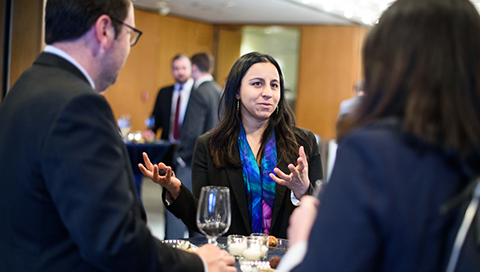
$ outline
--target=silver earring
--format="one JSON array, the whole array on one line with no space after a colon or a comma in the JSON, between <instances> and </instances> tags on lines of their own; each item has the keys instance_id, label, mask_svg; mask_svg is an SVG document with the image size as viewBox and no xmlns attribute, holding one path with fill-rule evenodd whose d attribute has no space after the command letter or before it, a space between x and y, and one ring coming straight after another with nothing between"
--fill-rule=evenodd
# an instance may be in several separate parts
<instances>
[{"instance_id":1,"label":"silver earring","mask_svg":"<svg viewBox=\"0 0 480 272\"><path fill-rule=\"evenodd\" d=\"M236 108L238 114L239 111L239 100L237 100L237 107Z\"/></svg>"},{"instance_id":2,"label":"silver earring","mask_svg":"<svg viewBox=\"0 0 480 272\"><path fill-rule=\"evenodd\" d=\"M276 112L278 115L279 109L278 104L276 108Z\"/></svg>"}]
</instances>

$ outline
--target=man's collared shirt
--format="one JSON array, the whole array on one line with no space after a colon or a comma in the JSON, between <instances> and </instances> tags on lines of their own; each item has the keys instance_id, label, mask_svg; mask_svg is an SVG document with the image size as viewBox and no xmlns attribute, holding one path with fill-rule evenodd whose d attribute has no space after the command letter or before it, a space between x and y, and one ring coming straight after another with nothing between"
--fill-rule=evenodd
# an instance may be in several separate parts
<instances>
[{"instance_id":1,"label":"man's collared shirt","mask_svg":"<svg viewBox=\"0 0 480 272\"><path fill-rule=\"evenodd\" d=\"M180 109L179 116L179 122L180 128L183 123L189 100L192 88L194 83L192 78L188 79L182 86L182 90L180 91L181 84L177 82L174 85L174 90L172 95L172 99L170 119L169 141L173 143L179 142L173 136L176 109L177 105L178 96L181 95ZM181 129L180 132L181 135Z\"/></svg>"},{"instance_id":2,"label":"man's collared shirt","mask_svg":"<svg viewBox=\"0 0 480 272\"><path fill-rule=\"evenodd\" d=\"M86 78L90 84L93 90L94 88L95 90L95 85L93 81L85 69L73 58L65 52L62 50L50 45L47 45L44 50L44 52L56 55L68 61L78 69L79 69Z\"/></svg>"}]
</instances>

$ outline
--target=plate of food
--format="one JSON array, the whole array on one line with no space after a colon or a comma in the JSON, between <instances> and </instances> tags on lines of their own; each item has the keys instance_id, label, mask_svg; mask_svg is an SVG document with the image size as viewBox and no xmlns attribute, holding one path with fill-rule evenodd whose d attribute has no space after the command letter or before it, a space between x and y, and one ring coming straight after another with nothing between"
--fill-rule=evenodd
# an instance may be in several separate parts
<instances>
[{"instance_id":1,"label":"plate of food","mask_svg":"<svg viewBox=\"0 0 480 272\"><path fill-rule=\"evenodd\" d=\"M176 248L178 248L189 252L193 252L197 250L198 248L198 247L188 241L179 239L174 239L176 240L165 240L161 242L167 244L168 244Z\"/></svg>"}]
</instances>

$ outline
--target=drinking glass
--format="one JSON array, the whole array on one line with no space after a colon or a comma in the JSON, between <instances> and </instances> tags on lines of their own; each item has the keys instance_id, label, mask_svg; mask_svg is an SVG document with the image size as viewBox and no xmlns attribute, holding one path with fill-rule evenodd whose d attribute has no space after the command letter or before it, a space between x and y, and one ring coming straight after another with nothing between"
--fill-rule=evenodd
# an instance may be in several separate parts
<instances>
[{"instance_id":1,"label":"drinking glass","mask_svg":"<svg viewBox=\"0 0 480 272\"><path fill-rule=\"evenodd\" d=\"M201 190L197 211L196 222L199 229L207 238L209 244L217 245L217 238L227 232L231 223L231 209L229 188L220 186L204 186Z\"/></svg>"},{"instance_id":2,"label":"drinking glass","mask_svg":"<svg viewBox=\"0 0 480 272\"><path fill-rule=\"evenodd\" d=\"M259 239L260 242L261 260L265 260L267 256L268 250L269 239L269 235L268 235L264 233L252 233L251 232L250 237L254 237L258 239Z\"/></svg>"},{"instance_id":3,"label":"drinking glass","mask_svg":"<svg viewBox=\"0 0 480 272\"><path fill-rule=\"evenodd\" d=\"M262 248L263 241L262 238L254 236L250 236L246 237L246 248L243 252L243 257L247 260L252 261L256 261L260 260L263 255Z\"/></svg>"},{"instance_id":4,"label":"drinking glass","mask_svg":"<svg viewBox=\"0 0 480 272\"><path fill-rule=\"evenodd\" d=\"M234 256L238 259L239 258L243 255L243 252L246 248L246 237L242 235L229 235L227 238L227 247L230 254Z\"/></svg>"}]
</instances>

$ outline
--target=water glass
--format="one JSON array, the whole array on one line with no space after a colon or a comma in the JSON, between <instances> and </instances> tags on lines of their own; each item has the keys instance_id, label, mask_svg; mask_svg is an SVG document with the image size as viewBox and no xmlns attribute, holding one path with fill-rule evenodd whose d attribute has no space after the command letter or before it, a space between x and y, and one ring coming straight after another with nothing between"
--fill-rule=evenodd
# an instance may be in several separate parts
<instances>
[{"instance_id":1,"label":"water glass","mask_svg":"<svg viewBox=\"0 0 480 272\"><path fill-rule=\"evenodd\" d=\"M268 235L264 233L253 233L249 236L254 237L255 237L260 240L261 245L260 248L262 254L260 259L262 260L266 259L268 251L268 243L269 235Z\"/></svg>"},{"instance_id":2,"label":"water glass","mask_svg":"<svg viewBox=\"0 0 480 272\"><path fill-rule=\"evenodd\" d=\"M242 256L243 256L243 252L246 248L246 237L242 235L229 235L227 238L227 246L229 253L238 259Z\"/></svg>"},{"instance_id":3,"label":"water glass","mask_svg":"<svg viewBox=\"0 0 480 272\"><path fill-rule=\"evenodd\" d=\"M250 236L246 237L246 242L247 248L243 251L243 255L244 259L251 261L257 261L261 259L264 254L263 251L262 246L264 246L261 238L252 236Z\"/></svg>"}]
</instances>

